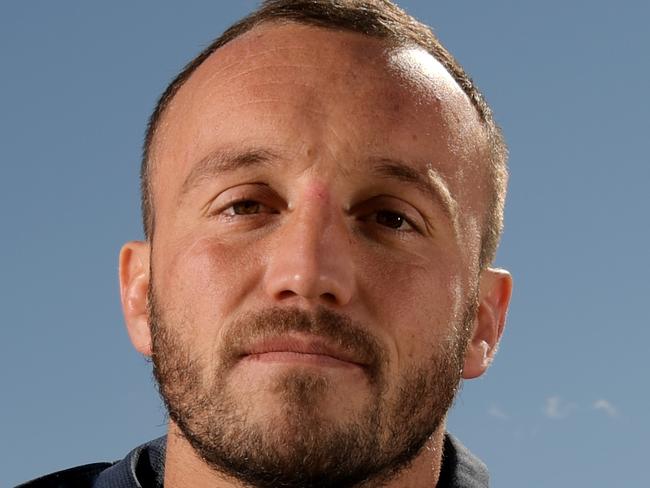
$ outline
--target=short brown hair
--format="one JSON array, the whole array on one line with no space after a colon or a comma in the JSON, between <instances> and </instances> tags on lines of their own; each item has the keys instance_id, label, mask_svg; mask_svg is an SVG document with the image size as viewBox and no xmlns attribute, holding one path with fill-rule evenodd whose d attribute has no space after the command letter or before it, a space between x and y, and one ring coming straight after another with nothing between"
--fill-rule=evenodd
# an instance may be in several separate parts
<instances>
[{"instance_id":1,"label":"short brown hair","mask_svg":"<svg viewBox=\"0 0 650 488\"><path fill-rule=\"evenodd\" d=\"M400 44L413 44L421 47L433 56L446 68L469 98L479 114L486 133L490 152L488 166L491 187L485 226L481 238L480 267L487 266L493 261L503 227L503 213L507 180L507 148L500 129L493 120L492 113L484 98L465 71L427 26L414 18L388 0L265 0L258 9L234 24L185 66L163 93L150 117L145 136L141 168L141 203L145 237L151 240L154 230L154 213L152 199L150 154L157 127L167 107L177 92L196 69L216 50L262 23L274 21L287 21L331 29L350 31Z\"/></svg>"}]
</instances>

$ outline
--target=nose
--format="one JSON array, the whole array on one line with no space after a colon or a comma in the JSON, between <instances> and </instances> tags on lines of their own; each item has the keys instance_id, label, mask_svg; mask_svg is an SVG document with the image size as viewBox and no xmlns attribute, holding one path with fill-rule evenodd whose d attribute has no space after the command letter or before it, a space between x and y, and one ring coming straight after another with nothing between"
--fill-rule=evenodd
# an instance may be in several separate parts
<instances>
[{"instance_id":1,"label":"nose","mask_svg":"<svg viewBox=\"0 0 650 488\"><path fill-rule=\"evenodd\" d=\"M276 302L307 300L313 303L343 306L350 302L353 297L355 288L354 273L350 235L343 215L329 203L321 202L310 202L289 212L280 226L276 229L273 250L269 255L264 279L266 293Z\"/></svg>"}]
</instances>

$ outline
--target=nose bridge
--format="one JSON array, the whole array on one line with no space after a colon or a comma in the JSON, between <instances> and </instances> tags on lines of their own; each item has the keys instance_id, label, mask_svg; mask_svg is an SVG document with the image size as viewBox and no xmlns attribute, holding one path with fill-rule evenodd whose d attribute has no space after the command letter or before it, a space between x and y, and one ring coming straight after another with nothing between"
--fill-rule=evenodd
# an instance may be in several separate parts
<instances>
[{"instance_id":1,"label":"nose bridge","mask_svg":"<svg viewBox=\"0 0 650 488\"><path fill-rule=\"evenodd\" d=\"M320 185L315 188L311 187L306 190L304 201L295 207L295 220L290 223L298 243L302 244L306 252L304 258L328 258L320 252L327 247L326 242L331 240L330 244L335 244L337 239L341 237L335 234L342 232L341 217L336 210L327 189Z\"/></svg>"},{"instance_id":2,"label":"nose bridge","mask_svg":"<svg viewBox=\"0 0 650 488\"><path fill-rule=\"evenodd\" d=\"M276 300L299 297L313 300L317 299L342 305L350 300L354 291L354 282L349 233L343 213L326 188L318 185L307 188L293 204L277 232L275 249L268 263L266 286L269 293Z\"/></svg>"}]
</instances>

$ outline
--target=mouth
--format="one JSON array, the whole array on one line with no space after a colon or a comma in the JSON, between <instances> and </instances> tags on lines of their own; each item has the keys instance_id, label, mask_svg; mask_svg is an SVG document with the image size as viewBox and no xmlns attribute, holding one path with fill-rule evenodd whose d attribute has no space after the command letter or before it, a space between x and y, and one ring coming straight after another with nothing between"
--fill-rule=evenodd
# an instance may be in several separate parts
<instances>
[{"instance_id":1,"label":"mouth","mask_svg":"<svg viewBox=\"0 0 650 488\"><path fill-rule=\"evenodd\" d=\"M296 336L292 335L265 339L255 342L245 349L244 353L240 355L240 360L248 362L275 363L302 364L322 367L367 368L369 364L353 352L334 346L322 338L306 336Z\"/></svg>"}]
</instances>

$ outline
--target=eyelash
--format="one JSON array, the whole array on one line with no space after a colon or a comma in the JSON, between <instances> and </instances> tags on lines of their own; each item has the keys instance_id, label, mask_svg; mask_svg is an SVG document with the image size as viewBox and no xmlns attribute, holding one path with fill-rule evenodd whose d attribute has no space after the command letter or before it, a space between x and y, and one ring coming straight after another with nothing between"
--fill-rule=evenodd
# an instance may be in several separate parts
<instances>
[{"instance_id":1,"label":"eyelash","mask_svg":"<svg viewBox=\"0 0 650 488\"><path fill-rule=\"evenodd\" d=\"M224 214L228 217L233 218L239 216L257 215L261 213L265 213L274 214L279 212L274 211L266 212L261 212L241 213L241 214L234 212L226 214L226 211L233 209L238 205L252 203L261 207L272 208L253 199L241 199L231 203L226 207L218 213Z\"/></svg>"},{"instance_id":2,"label":"eyelash","mask_svg":"<svg viewBox=\"0 0 650 488\"><path fill-rule=\"evenodd\" d=\"M388 209L380 209L372 212L360 220L367 222L369 221L378 225L386 230L401 233L407 233L419 230L404 213ZM386 217L389 215L399 221L399 227L395 227L387 223L380 222L381 217Z\"/></svg>"},{"instance_id":3,"label":"eyelash","mask_svg":"<svg viewBox=\"0 0 650 488\"><path fill-rule=\"evenodd\" d=\"M385 208L381 208L368 214L359 220L366 222L374 215L374 222L386 229L401 233L406 233L415 231L419 232L419 228L408 216L401 212ZM234 201L217 213L231 219L253 216L263 214L278 214L279 212L274 210L270 207L256 200L250 199L242 199ZM379 222L379 218L383 215L385 217L389 215L397 218L400 227L395 227ZM254 204L251 206L257 206L259 210L248 213L237 213L236 207L243 204ZM271 211L259 211L260 206ZM408 228L402 228L405 224Z\"/></svg>"}]
</instances>

